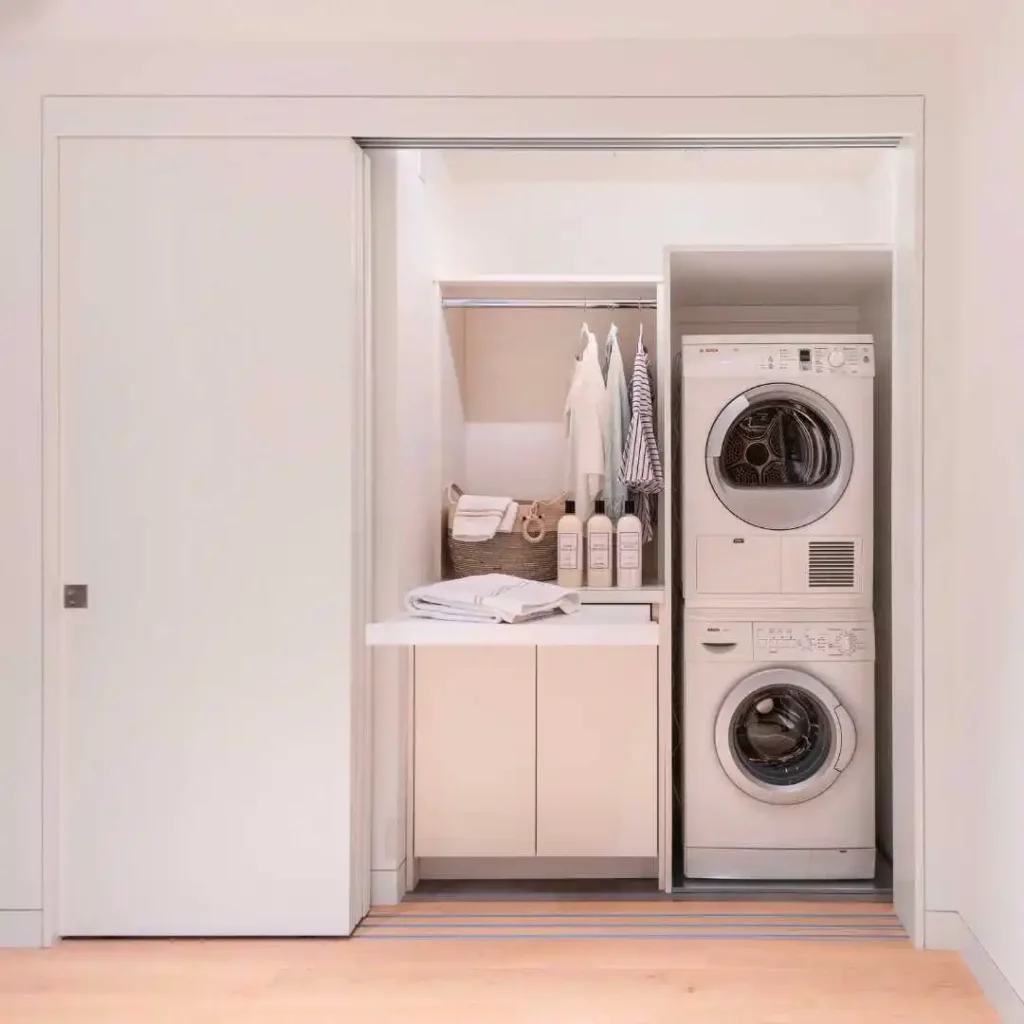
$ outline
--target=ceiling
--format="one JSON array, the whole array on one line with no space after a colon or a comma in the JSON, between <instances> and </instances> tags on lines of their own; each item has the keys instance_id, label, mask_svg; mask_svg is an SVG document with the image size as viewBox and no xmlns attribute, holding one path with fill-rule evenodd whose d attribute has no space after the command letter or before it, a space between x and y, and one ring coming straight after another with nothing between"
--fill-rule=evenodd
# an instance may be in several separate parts
<instances>
[{"instance_id":1,"label":"ceiling","mask_svg":"<svg viewBox=\"0 0 1024 1024\"><path fill-rule=\"evenodd\" d=\"M834 36L938 35L956 33L979 3L966 0L718 0L712 3L681 0L518 0L513 4L491 0L377 0L373 4L351 0L79 0L1 0L0 35L43 40L77 40L159 42L250 41L274 42L419 41L488 41L737 38L741 39Z\"/></svg>"}]
</instances>

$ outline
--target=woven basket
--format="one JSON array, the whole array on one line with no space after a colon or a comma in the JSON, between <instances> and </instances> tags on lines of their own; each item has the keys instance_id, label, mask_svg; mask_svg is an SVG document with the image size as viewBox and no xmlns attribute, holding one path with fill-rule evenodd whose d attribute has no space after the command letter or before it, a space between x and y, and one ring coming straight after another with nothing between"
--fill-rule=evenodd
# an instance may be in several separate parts
<instances>
[{"instance_id":1,"label":"woven basket","mask_svg":"<svg viewBox=\"0 0 1024 1024\"><path fill-rule=\"evenodd\" d=\"M557 578L557 524L565 509L564 496L550 501L518 501L519 511L511 534L498 533L491 540L474 542L453 540L451 528L461 490L452 484L448 492L447 515L447 540L450 569L454 576L461 577L489 573L503 573L537 581L549 581Z\"/></svg>"}]
</instances>

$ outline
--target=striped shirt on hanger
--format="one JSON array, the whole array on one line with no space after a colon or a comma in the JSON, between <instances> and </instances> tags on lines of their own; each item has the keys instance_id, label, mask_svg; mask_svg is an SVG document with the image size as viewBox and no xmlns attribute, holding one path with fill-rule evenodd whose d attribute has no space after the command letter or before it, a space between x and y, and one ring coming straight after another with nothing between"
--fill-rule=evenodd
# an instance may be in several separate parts
<instances>
[{"instance_id":1,"label":"striped shirt on hanger","mask_svg":"<svg viewBox=\"0 0 1024 1024\"><path fill-rule=\"evenodd\" d=\"M653 513L651 496L660 492L665 484L654 424L654 404L647 353L641 339L638 344L631 382L631 419L626 443L622 456L620 475L622 483L639 494L639 511L646 541L653 539Z\"/></svg>"}]
</instances>

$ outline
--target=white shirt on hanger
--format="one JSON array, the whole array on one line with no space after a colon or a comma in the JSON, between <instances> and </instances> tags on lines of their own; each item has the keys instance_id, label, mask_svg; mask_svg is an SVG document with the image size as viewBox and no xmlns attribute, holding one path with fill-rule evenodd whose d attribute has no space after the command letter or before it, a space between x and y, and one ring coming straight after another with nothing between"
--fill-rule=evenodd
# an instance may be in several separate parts
<instances>
[{"instance_id":1,"label":"white shirt on hanger","mask_svg":"<svg viewBox=\"0 0 1024 1024\"><path fill-rule=\"evenodd\" d=\"M565 407L568 448L568 487L576 502L576 515L585 522L593 512L593 502L604 486L605 474L605 434L607 394L600 364L596 337L584 323L581 336L585 339L584 349L576 364Z\"/></svg>"},{"instance_id":2,"label":"white shirt on hanger","mask_svg":"<svg viewBox=\"0 0 1024 1024\"><path fill-rule=\"evenodd\" d=\"M605 438L605 469L604 496L606 503L606 514L615 522L623 515L627 491L626 485L622 482L620 472L626 432L630 423L630 410L628 389L618 335L618 328L613 324L610 329L606 343L607 363L607 392Z\"/></svg>"}]
</instances>

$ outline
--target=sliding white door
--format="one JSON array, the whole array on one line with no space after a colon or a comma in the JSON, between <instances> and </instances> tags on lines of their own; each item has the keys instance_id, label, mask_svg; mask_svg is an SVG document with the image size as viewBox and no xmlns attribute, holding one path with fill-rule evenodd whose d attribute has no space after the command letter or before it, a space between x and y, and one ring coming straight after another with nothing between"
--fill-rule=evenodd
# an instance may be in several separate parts
<instances>
[{"instance_id":1,"label":"sliding white door","mask_svg":"<svg viewBox=\"0 0 1024 1024\"><path fill-rule=\"evenodd\" d=\"M61 585L71 585L61 617L59 931L62 935L347 935L368 905L368 806L359 750L368 737L362 668L363 336L363 154L348 138L223 136L207 128L192 134L178 126L165 134L59 138L56 153L50 310L59 385L59 558Z\"/></svg>"}]
</instances>

